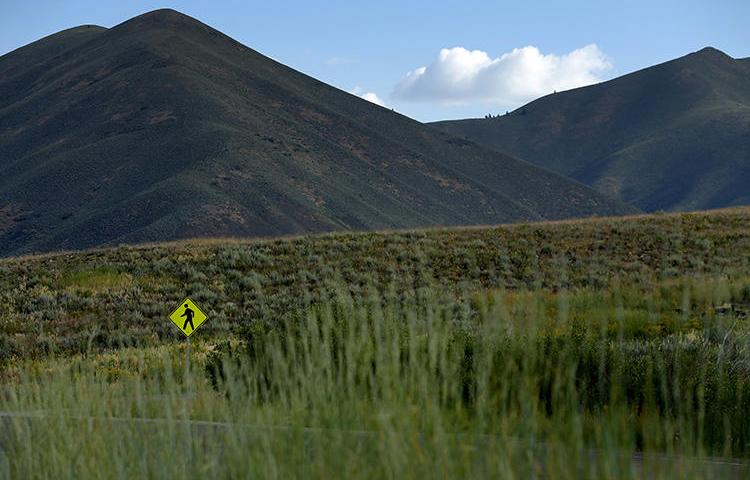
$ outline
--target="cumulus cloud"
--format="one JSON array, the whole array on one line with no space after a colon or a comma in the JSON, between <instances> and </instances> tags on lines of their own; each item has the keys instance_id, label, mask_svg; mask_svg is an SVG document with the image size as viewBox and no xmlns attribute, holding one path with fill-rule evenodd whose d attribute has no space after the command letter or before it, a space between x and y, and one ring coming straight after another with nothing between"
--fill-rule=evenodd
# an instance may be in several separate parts
<instances>
[{"instance_id":1,"label":"cumulus cloud","mask_svg":"<svg viewBox=\"0 0 750 480\"><path fill-rule=\"evenodd\" d=\"M592 44L563 55L544 54L534 46L519 47L494 59L480 49L471 51L461 47L442 49L434 62L428 66L419 68L408 73L396 86L393 93L393 98L405 100L435 102L448 105L464 105L481 103L505 105L517 105L553 92L592 84L601 81L601 74L612 67L611 62L596 45Z\"/></svg>"},{"instance_id":2,"label":"cumulus cloud","mask_svg":"<svg viewBox=\"0 0 750 480\"><path fill-rule=\"evenodd\" d=\"M386 107L385 103L378 96L378 95L373 92L367 92L362 88L357 86L348 92L358 96L373 103L383 107Z\"/></svg>"}]
</instances>

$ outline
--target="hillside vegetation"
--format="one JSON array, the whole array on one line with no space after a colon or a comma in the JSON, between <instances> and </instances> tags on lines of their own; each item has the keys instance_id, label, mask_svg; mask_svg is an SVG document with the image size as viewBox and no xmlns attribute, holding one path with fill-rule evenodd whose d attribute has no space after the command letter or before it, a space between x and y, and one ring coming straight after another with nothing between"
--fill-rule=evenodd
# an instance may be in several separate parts
<instances>
[{"instance_id":1,"label":"hillside vegetation","mask_svg":"<svg viewBox=\"0 0 750 480\"><path fill-rule=\"evenodd\" d=\"M581 181L612 197L631 203L644 211L673 210L684 211L750 204L750 62L746 59L734 59L714 48L706 48L689 55L598 84L545 96L506 115L491 118L440 122L433 124L439 129L509 154Z\"/></svg>"},{"instance_id":2,"label":"hillside vegetation","mask_svg":"<svg viewBox=\"0 0 750 480\"><path fill-rule=\"evenodd\" d=\"M87 26L63 31L0 57L0 256L125 243L219 236L256 237L331 231L498 223L638 212L634 208L608 198L579 183L508 156L434 130L404 116L317 81L256 52L192 18L168 9L142 15L109 29Z\"/></svg>"},{"instance_id":3,"label":"hillside vegetation","mask_svg":"<svg viewBox=\"0 0 750 480\"><path fill-rule=\"evenodd\" d=\"M370 289L377 291L411 289L434 285L459 295L494 289L531 290L545 289L553 291L583 288L608 289L613 283L632 285L647 289L668 278L713 276L741 276L750 273L750 209L740 208L702 213L616 218L509 226L366 233L343 233L285 239L246 241L212 241L158 244L14 258L0 261L0 313L2 317L3 355L81 352L124 345L155 345L180 336L165 316L186 296L193 298L212 319L202 329L201 336L220 336L254 322L280 324L315 303L329 298L343 285L352 296L359 297Z\"/></svg>"},{"instance_id":4,"label":"hillside vegetation","mask_svg":"<svg viewBox=\"0 0 750 480\"><path fill-rule=\"evenodd\" d=\"M750 324L750 208L723 211L411 232L343 233L275 240L170 243L14 258L0 261L2 381L0 385L0 469L13 478L171 477L195 474L217 477L412 478L438 477L601 478L748 478L750 450ZM190 351L166 316L185 295L190 295L210 318L192 338Z\"/></svg>"},{"instance_id":5,"label":"hillside vegetation","mask_svg":"<svg viewBox=\"0 0 750 480\"><path fill-rule=\"evenodd\" d=\"M720 211L464 229L326 235L274 240L185 242L53 254L0 260L2 382L0 386L0 470L14 478L173 477L194 474L217 477L414 478L436 477L603 478L747 478L749 472L750 410L750 208ZM167 314L187 294L210 316L187 352Z\"/></svg>"}]
</instances>

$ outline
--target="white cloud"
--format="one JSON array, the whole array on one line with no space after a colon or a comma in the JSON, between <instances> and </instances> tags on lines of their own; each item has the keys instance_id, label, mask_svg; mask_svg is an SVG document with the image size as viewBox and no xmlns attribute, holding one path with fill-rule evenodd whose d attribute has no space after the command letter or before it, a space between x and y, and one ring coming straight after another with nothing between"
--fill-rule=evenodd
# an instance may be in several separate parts
<instances>
[{"instance_id":1,"label":"white cloud","mask_svg":"<svg viewBox=\"0 0 750 480\"><path fill-rule=\"evenodd\" d=\"M362 88L356 85L353 89L349 90L349 93L353 94L380 106L385 107L386 106L382 99L379 98L378 95L373 92L367 92Z\"/></svg>"},{"instance_id":2,"label":"white cloud","mask_svg":"<svg viewBox=\"0 0 750 480\"><path fill-rule=\"evenodd\" d=\"M435 102L448 105L490 104L516 106L552 92L588 85L601 81L600 74L612 67L611 62L596 45L591 44L564 55L544 54L536 47L530 46L515 49L496 58L491 58L486 52L479 50L470 51L461 47L441 50L436 60L428 66L419 68L408 73L395 87L393 97L397 99Z\"/></svg>"}]
</instances>

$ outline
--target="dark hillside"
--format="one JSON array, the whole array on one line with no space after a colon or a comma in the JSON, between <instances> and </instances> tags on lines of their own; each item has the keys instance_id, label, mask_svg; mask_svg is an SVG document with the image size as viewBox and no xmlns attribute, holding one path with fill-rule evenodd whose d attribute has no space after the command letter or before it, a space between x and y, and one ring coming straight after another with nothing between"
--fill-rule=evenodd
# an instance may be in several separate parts
<instances>
[{"instance_id":1,"label":"dark hillside","mask_svg":"<svg viewBox=\"0 0 750 480\"><path fill-rule=\"evenodd\" d=\"M4 55L0 64L0 82L6 82L28 69L32 69L35 66L42 66L53 58L64 54L68 51L95 38L101 33L107 29L103 27L92 25L85 25L65 30L51 35ZM43 73L40 69L38 73ZM6 92L11 91L7 88Z\"/></svg>"},{"instance_id":2,"label":"dark hillside","mask_svg":"<svg viewBox=\"0 0 750 480\"><path fill-rule=\"evenodd\" d=\"M172 10L160 10L134 18L109 30L85 27L66 31L0 57L0 255L111 244L212 236L264 236L340 230L488 223L628 213L635 209L610 200L583 185L518 160L434 130L408 118L331 87L269 59L197 21Z\"/></svg>"},{"instance_id":3,"label":"dark hillside","mask_svg":"<svg viewBox=\"0 0 750 480\"><path fill-rule=\"evenodd\" d=\"M599 84L543 97L505 116L493 118L440 122L435 124L439 129L477 142L577 179L614 198L629 202L646 211L665 210L692 210L750 203L750 64L747 59L736 60L713 48L707 48L680 58Z\"/></svg>"}]
</instances>

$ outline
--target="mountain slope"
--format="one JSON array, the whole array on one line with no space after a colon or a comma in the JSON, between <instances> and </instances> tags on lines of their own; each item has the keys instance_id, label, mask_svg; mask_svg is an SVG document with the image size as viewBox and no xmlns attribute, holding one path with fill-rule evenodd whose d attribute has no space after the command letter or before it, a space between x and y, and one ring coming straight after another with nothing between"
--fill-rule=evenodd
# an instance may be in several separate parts
<instances>
[{"instance_id":1,"label":"mountain slope","mask_svg":"<svg viewBox=\"0 0 750 480\"><path fill-rule=\"evenodd\" d=\"M159 10L130 20L111 29L81 27L56 34L0 58L0 255L110 244L208 236L261 236L339 230L487 223L629 213L633 208L610 200L583 185L521 161L434 130L408 118L331 87L269 59L199 22L172 10Z\"/></svg>"},{"instance_id":2,"label":"mountain slope","mask_svg":"<svg viewBox=\"0 0 750 480\"><path fill-rule=\"evenodd\" d=\"M440 122L433 124L443 131L472 140L582 181L611 196L631 203L644 210L692 210L750 203L750 63L748 59L736 60L713 48L707 48L690 55L599 84L543 97L505 116L495 118Z\"/></svg>"}]
</instances>

